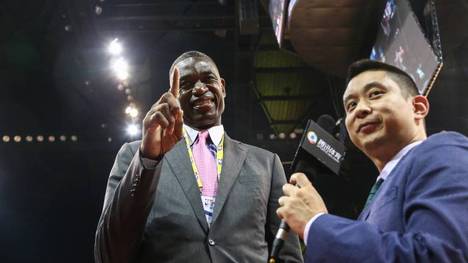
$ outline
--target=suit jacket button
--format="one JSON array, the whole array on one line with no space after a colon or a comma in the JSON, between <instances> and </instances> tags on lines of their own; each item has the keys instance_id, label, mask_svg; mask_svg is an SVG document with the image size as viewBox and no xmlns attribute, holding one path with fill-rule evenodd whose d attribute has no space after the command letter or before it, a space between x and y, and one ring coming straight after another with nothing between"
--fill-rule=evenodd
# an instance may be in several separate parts
<instances>
[{"instance_id":1,"label":"suit jacket button","mask_svg":"<svg viewBox=\"0 0 468 263\"><path fill-rule=\"evenodd\" d=\"M209 239L208 242L210 246L215 246L215 241L211 239Z\"/></svg>"}]
</instances>

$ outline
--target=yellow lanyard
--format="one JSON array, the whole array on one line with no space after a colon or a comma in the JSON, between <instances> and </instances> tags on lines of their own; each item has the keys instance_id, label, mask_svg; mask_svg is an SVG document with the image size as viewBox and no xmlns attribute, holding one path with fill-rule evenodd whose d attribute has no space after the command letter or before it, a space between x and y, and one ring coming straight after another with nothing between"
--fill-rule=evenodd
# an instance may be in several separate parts
<instances>
[{"instance_id":1,"label":"yellow lanyard","mask_svg":"<svg viewBox=\"0 0 468 263\"><path fill-rule=\"evenodd\" d=\"M184 128L185 139L188 152L192 167L200 192L203 188L203 183L200 176L195 162L193 157L193 153L190 144L189 137L187 133ZM223 134L220 141L219 145L217 145L216 157L217 171L217 179L219 183L220 176L222 169L222 164L224 153L223 145L224 143L224 134Z\"/></svg>"}]
</instances>

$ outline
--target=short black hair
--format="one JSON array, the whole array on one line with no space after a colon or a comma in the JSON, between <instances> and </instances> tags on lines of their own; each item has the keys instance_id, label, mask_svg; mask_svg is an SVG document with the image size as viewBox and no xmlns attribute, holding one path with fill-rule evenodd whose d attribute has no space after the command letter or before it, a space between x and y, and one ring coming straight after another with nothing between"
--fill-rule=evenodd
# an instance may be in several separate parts
<instances>
[{"instance_id":1,"label":"short black hair","mask_svg":"<svg viewBox=\"0 0 468 263\"><path fill-rule=\"evenodd\" d=\"M396 67L386 63L381 62L368 59L363 59L355 62L350 65L348 69L348 73L346 83L348 83L356 76L363 72L368 71L372 71L381 70L387 72L389 77L398 84L403 93L406 97L411 96L415 96L420 94L416 84L409 74L402 70Z\"/></svg>"},{"instance_id":2,"label":"short black hair","mask_svg":"<svg viewBox=\"0 0 468 263\"><path fill-rule=\"evenodd\" d=\"M196 58L201 59L207 61L211 63L215 66L216 70L218 73L219 75L219 71L216 64L211 57L210 57L204 53L199 51L191 50L193 51L189 51L185 52L175 59L171 67L169 73L171 78L172 74L172 73L176 65L180 62L188 58Z\"/></svg>"}]
</instances>

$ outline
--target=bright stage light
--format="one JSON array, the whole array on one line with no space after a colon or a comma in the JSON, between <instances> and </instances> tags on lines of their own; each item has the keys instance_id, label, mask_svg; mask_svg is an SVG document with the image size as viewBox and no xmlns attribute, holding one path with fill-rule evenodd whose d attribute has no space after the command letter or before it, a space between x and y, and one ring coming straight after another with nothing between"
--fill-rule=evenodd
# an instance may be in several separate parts
<instances>
[{"instance_id":1,"label":"bright stage light","mask_svg":"<svg viewBox=\"0 0 468 263\"><path fill-rule=\"evenodd\" d=\"M134 104L130 104L130 105L126 107L125 112L128 115L132 118L136 118L139 114L139 111L138 110Z\"/></svg>"},{"instance_id":2,"label":"bright stage light","mask_svg":"<svg viewBox=\"0 0 468 263\"><path fill-rule=\"evenodd\" d=\"M286 138L286 134L282 132L283 133L279 133L278 137L281 139L285 139Z\"/></svg>"},{"instance_id":3,"label":"bright stage light","mask_svg":"<svg viewBox=\"0 0 468 263\"><path fill-rule=\"evenodd\" d=\"M108 47L108 51L111 55L116 56L120 55L121 54L123 50L123 46L122 45L117 38L110 42L110 43Z\"/></svg>"},{"instance_id":4,"label":"bright stage light","mask_svg":"<svg viewBox=\"0 0 468 263\"><path fill-rule=\"evenodd\" d=\"M124 58L120 57L121 58L116 59L111 62L111 67L114 72L114 73L118 79L122 81L127 80L129 76L129 71L128 73L129 67L127 62Z\"/></svg>"},{"instance_id":5,"label":"bright stage light","mask_svg":"<svg viewBox=\"0 0 468 263\"><path fill-rule=\"evenodd\" d=\"M289 135L289 138L292 139L296 139L297 138L297 134L295 132L291 132Z\"/></svg>"},{"instance_id":6,"label":"bright stage light","mask_svg":"<svg viewBox=\"0 0 468 263\"><path fill-rule=\"evenodd\" d=\"M136 124L129 124L127 127L127 134L131 136L132 137L136 136L140 133L140 129L138 125Z\"/></svg>"},{"instance_id":7,"label":"bright stage light","mask_svg":"<svg viewBox=\"0 0 468 263\"><path fill-rule=\"evenodd\" d=\"M97 5L95 7L95 11L96 15L101 15L103 10L101 6Z\"/></svg>"},{"instance_id":8,"label":"bright stage light","mask_svg":"<svg viewBox=\"0 0 468 263\"><path fill-rule=\"evenodd\" d=\"M10 141L10 137L7 135L5 135L2 137L4 143L5 142L9 142Z\"/></svg>"}]
</instances>

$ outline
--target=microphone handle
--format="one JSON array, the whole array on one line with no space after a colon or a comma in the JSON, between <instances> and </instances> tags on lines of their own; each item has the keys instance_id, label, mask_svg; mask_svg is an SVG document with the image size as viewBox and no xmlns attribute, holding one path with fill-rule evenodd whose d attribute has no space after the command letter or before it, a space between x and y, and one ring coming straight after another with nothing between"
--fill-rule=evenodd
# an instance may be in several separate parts
<instances>
[{"instance_id":1,"label":"microphone handle","mask_svg":"<svg viewBox=\"0 0 468 263\"><path fill-rule=\"evenodd\" d=\"M281 223L272 245L271 255L270 256L269 263L275 263L279 253L279 251L282 247L284 242L287 238L288 233L290 229L288 225L285 220L281 220Z\"/></svg>"}]
</instances>

